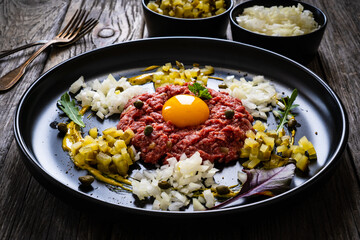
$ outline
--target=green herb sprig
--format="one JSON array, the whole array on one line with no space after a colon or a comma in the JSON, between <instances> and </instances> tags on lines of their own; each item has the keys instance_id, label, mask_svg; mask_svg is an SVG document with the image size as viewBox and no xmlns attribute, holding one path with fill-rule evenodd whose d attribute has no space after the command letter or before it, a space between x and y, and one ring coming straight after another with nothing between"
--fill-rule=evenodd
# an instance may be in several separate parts
<instances>
[{"instance_id":1,"label":"green herb sprig","mask_svg":"<svg viewBox=\"0 0 360 240\"><path fill-rule=\"evenodd\" d=\"M290 97L286 97L281 99L284 104L285 107L284 110L282 110L276 111L281 115L280 120L280 122L277 128L277 132L280 132L281 130L288 121L288 117L290 116L291 117L293 116L291 112L291 110L299 106L298 104L293 104L298 94L298 93L297 89L294 89Z\"/></svg>"},{"instance_id":2,"label":"green herb sprig","mask_svg":"<svg viewBox=\"0 0 360 240\"><path fill-rule=\"evenodd\" d=\"M71 100L69 95L67 92L62 95L60 100L58 100L58 105L61 110L73 121L78 125L81 127L85 127L85 125L83 121L82 120L82 116L79 112L79 110L76 106L75 104L75 100Z\"/></svg>"},{"instance_id":3,"label":"green herb sprig","mask_svg":"<svg viewBox=\"0 0 360 240\"><path fill-rule=\"evenodd\" d=\"M196 82L195 81L192 85L188 85L189 90L194 93L197 97L207 100L211 99L212 97L210 93L209 93L207 88L206 88L200 84Z\"/></svg>"}]
</instances>

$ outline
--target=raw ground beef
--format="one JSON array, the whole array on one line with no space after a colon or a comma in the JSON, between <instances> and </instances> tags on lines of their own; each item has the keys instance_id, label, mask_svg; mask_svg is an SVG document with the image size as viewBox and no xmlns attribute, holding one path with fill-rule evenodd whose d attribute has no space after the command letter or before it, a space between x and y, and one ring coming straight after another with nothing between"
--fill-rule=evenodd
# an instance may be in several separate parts
<instances>
[{"instance_id":1,"label":"raw ground beef","mask_svg":"<svg viewBox=\"0 0 360 240\"><path fill-rule=\"evenodd\" d=\"M175 95L184 94L194 95L187 86L169 85L157 89L155 93L148 93L137 96L130 100L125 108L126 109L121 115L117 128L124 130L130 128L134 131L135 135L131 141L137 150L141 151L141 159L147 163L165 163L167 158L174 157L179 158L184 153L189 157L198 150L203 160L209 160L212 162L228 162L238 159L240 149L242 148L246 131L252 128L253 117L247 112L239 99L234 98L223 92L218 92L209 88L212 99L206 101L210 112L208 120L203 124L193 127L179 128L175 126L170 122L165 122L162 116L162 107L167 100ZM231 119L226 119L224 112L230 109L234 110L236 115ZM152 125L153 131L150 136L144 136L144 130L146 125ZM135 108L133 104L138 99L145 103L141 109Z\"/></svg>"}]
</instances>

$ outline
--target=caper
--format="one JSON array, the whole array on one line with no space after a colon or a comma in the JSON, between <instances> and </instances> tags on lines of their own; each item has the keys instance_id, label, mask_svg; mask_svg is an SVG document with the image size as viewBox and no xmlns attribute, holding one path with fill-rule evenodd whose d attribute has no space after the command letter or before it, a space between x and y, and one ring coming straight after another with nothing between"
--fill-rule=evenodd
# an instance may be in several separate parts
<instances>
[{"instance_id":1,"label":"caper","mask_svg":"<svg viewBox=\"0 0 360 240\"><path fill-rule=\"evenodd\" d=\"M276 146L277 146L281 145L282 141L280 138L276 138L275 142Z\"/></svg>"},{"instance_id":2,"label":"caper","mask_svg":"<svg viewBox=\"0 0 360 240\"><path fill-rule=\"evenodd\" d=\"M225 113L225 117L228 119L232 119L235 113L234 110L229 109L231 110L226 110Z\"/></svg>"},{"instance_id":3,"label":"caper","mask_svg":"<svg viewBox=\"0 0 360 240\"><path fill-rule=\"evenodd\" d=\"M143 107L144 103L140 100L136 100L134 103L134 105L137 109L141 109Z\"/></svg>"},{"instance_id":4,"label":"caper","mask_svg":"<svg viewBox=\"0 0 360 240\"><path fill-rule=\"evenodd\" d=\"M217 86L221 89L225 89L229 87L225 84L220 84Z\"/></svg>"},{"instance_id":5,"label":"caper","mask_svg":"<svg viewBox=\"0 0 360 240\"><path fill-rule=\"evenodd\" d=\"M183 63L179 62L180 61L175 61L178 68L182 69L185 68Z\"/></svg>"},{"instance_id":6,"label":"caper","mask_svg":"<svg viewBox=\"0 0 360 240\"><path fill-rule=\"evenodd\" d=\"M297 123L296 119L292 118L288 121L288 127L292 128L296 127Z\"/></svg>"},{"instance_id":7,"label":"caper","mask_svg":"<svg viewBox=\"0 0 360 240\"><path fill-rule=\"evenodd\" d=\"M116 87L115 91L118 91L123 92L124 91L123 87L119 86L117 87Z\"/></svg>"},{"instance_id":8,"label":"caper","mask_svg":"<svg viewBox=\"0 0 360 240\"><path fill-rule=\"evenodd\" d=\"M171 141L167 141L166 144L167 147L171 149L172 147L172 142Z\"/></svg>"},{"instance_id":9,"label":"caper","mask_svg":"<svg viewBox=\"0 0 360 240\"><path fill-rule=\"evenodd\" d=\"M223 153L227 154L229 152L229 148L227 147L220 147L220 151Z\"/></svg>"},{"instance_id":10,"label":"caper","mask_svg":"<svg viewBox=\"0 0 360 240\"><path fill-rule=\"evenodd\" d=\"M153 127L151 125L147 125L144 130L144 135L146 136L150 136L153 131Z\"/></svg>"},{"instance_id":11,"label":"caper","mask_svg":"<svg viewBox=\"0 0 360 240\"><path fill-rule=\"evenodd\" d=\"M167 181L161 181L158 183L158 187L162 189L167 189L171 187L171 184Z\"/></svg>"},{"instance_id":12,"label":"caper","mask_svg":"<svg viewBox=\"0 0 360 240\"><path fill-rule=\"evenodd\" d=\"M109 166L109 171L112 173L118 173L117 167L112 161Z\"/></svg>"},{"instance_id":13,"label":"caper","mask_svg":"<svg viewBox=\"0 0 360 240\"><path fill-rule=\"evenodd\" d=\"M256 140L260 145L264 143L264 140L261 138L257 138Z\"/></svg>"},{"instance_id":14,"label":"caper","mask_svg":"<svg viewBox=\"0 0 360 240\"><path fill-rule=\"evenodd\" d=\"M305 156L309 158L309 152L307 151L305 151Z\"/></svg>"},{"instance_id":15,"label":"caper","mask_svg":"<svg viewBox=\"0 0 360 240\"><path fill-rule=\"evenodd\" d=\"M296 160L295 159L290 157L288 160L289 163L296 163Z\"/></svg>"},{"instance_id":16,"label":"caper","mask_svg":"<svg viewBox=\"0 0 360 240\"><path fill-rule=\"evenodd\" d=\"M57 129L62 133L67 133L67 124L65 123L58 123L57 125Z\"/></svg>"},{"instance_id":17,"label":"caper","mask_svg":"<svg viewBox=\"0 0 360 240\"><path fill-rule=\"evenodd\" d=\"M54 129L57 129L57 126L58 122L54 121L50 123L50 127Z\"/></svg>"},{"instance_id":18,"label":"caper","mask_svg":"<svg viewBox=\"0 0 360 240\"><path fill-rule=\"evenodd\" d=\"M84 175L86 176L81 176L78 178L80 182L83 186L90 186L94 180L94 177L90 175Z\"/></svg>"},{"instance_id":19,"label":"caper","mask_svg":"<svg viewBox=\"0 0 360 240\"><path fill-rule=\"evenodd\" d=\"M151 142L148 147L150 149L154 149L156 147L156 143L155 142Z\"/></svg>"},{"instance_id":20,"label":"caper","mask_svg":"<svg viewBox=\"0 0 360 240\"><path fill-rule=\"evenodd\" d=\"M216 187L216 192L220 195L225 195L229 193L230 193L230 191L229 187L222 185L220 185Z\"/></svg>"}]
</instances>

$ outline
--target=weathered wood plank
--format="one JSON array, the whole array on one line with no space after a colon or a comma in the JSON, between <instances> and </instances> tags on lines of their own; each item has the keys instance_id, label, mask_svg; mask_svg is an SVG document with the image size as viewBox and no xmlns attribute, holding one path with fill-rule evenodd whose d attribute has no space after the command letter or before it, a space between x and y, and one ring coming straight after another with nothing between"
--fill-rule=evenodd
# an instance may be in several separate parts
<instances>
[{"instance_id":1,"label":"weathered wood plank","mask_svg":"<svg viewBox=\"0 0 360 240\"><path fill-rule=\"evenodd\" d=\"M31 65L21 81L8 91L0 94L0 121L1 125L0 130L0 188L2 189L0 200L0 239L8 239L12 234L20 229L23 235L16 235L18 239L27 237L25 236L32 228L24 228L23 221L32 225L37 221L30 221L26 222L29 217L33 215L29 209L24 209L24 203L30 182L34 181L20 159L19 153L14 142L13 129L14 112L20 98L29 85L38 77L44 67L44 63L47 54L44 53L35 60ZM42 39L50 39L55 35L59 27L57 22L62 13L65 13L66 7L66 1L60 1L43 3L10 1L0 1L0 40L0 49L8 49L23 44L25 40L29 42ZM34 49L30 49L0 60L0 76L15 68L27 59ZM36 190L30 188L31 193L36 193Z\"/></svg>"},{"instance_id":2,"label":"weathered wood plank","mask_svg":"<svg viewBox=\"0 0 360 240\"><path fill-rule=\"evenodd\" d=\"M91 33L87 35L81 40L75 44L65 49L61 48L54 49L49 56L45 69L46 70L63 61L80 53L97 48L103 47L112 44L141 38L143 36L144 28L144 23L142 15L141 2L134 0L129 1L96 1L92 2L90 1L86 2L82 1L70 1L69 10L66 15L66 18L70 18L77 8L82 7L90 11L90 16L99 20L99 24L95 27Z\"/></svg>"},{"instance_id":3,"label":"weathered wood plank","mask_svg":"<svg viewBox=\"0 0 360 240\"><path fill-rule=\"evenodd\" d=\"M77 239L78 231L78 225L81 230L79 234L80 238L89 234L96 239L103 235L103 230L107 226L102 226L101 222L95 222L92 234L88 224L82 224L89 222L88 217L80 219L81 212L73 209L52 196L29 175L25 178L20 179L16 178L16 172L9 170L12 166L6 162L3 170L10 175L1 176L9 179L15 182L3 181L0 182L4 184L3 189L7 190L10 196L14 197L17 196L18 200L11 198L1 198L5 201L0 205L3 211L1 220L12 220L6 224L0 224L4 229L3 233L4 238L20 239L18 238L50 239L64 238L67 239ZM74 14L75 10L81 7L91 11L91 17L99 18L101 22L94 31L76 44L68 48L54 48L50 54L45 68L41 63L45 62L46 55L36 61L32 64L39 64L37 71L29 68L28 75L33 74L32 80L35 80L40 73L57 64L62 61L85 51L134 38L138 38L142 36L144 26L140 24L141 15L133 14L132 11L139 11L139 4L125 4L126 7L119 5L119 1L115 1L109 5L102 2L93 3L88 2L86 7L82 1L72 1L68 6L62 5L62 9L69 8L63 22L59 22L57 28L54 28L52 35L43 37L48 39L55 35L56 31L64 26L70 17ZM2 120L8 131L7 137L7 145L0 149L5 151L1 159L2 161L9 157L9 159L17 158L13 156L5 156L7 151L11 153L20 154L15 148L14 141L10 150L10 143L13 139L12 129L13 117ZM8 101L17 104L18 99L8 99L6 95L14 92L15 88L0 96L6 101L0 101L4 106L4 110L8 111L8 116L14 114L14 108L8 108ZM100 38L102 29L113 29L115 33L112 37ZM17 167L24 169L17 172L25 172L24 166L21 162L17 162ZM19 189L25 194L22 196L14 193L15 189ZM15 65L24 60L25 58L16 60ZM1 49L7 49L14 46L2 46ZM48 30L43 25L39 25L38 28ZM21 211L28 213L23 216L20 215ZM27 185L20 185L27 179ZM60 17L51 13L54 18ZM24 31L30 26L24 26ZM46 20L49 24L54 21ZM23 94L15 95L18 98ZM56 9L60 6L52 6ZM36 36L42 36L39 32ZM49 11L57 12L53 9ZM10 59L6 59L8 64ZM24 200L19 202L19 198ZM9 206L9 202L14 204ZM31 15L31 11L27 14ZM52 15L48 11L47 14Z\"/></svg>"},{"instance_id":4,"label":"weathered wood plank","mask_svg":"<svg viewBox=\"0 0 360 240\"><path fill-rule=\"evenodd\" d=\"M14 148L16 147L14 142L12 141L13 147L9 149L10 155L9 153L7 157L8 161L2 165L1 171L0 186L2 190L0 201L0 212L1 216L0 221L0 239L6 239L10 236L16 222L18 222L21 217L22 212L21 211L22 205L25 198L27 186L28 186L31 179L30 173L26 169L21 161L16 161L19 156ZM20 177L19 173L23 173L21 177ZM10 162L15 160L15 162Z\"/></svg>"},{"instance_id":5,"label":"weathered wood plank","mask_svg":"<svg viewBox=\"0 0 360 240\"><path fill-rule=\"evenodd\" d=\"M7 39L4 41L0 41L0 49L9 49L19 45L24 44L24 41L30 42L42 39L50 39L55 35L59 28L57 24L58 19L64 14L66 5L64 1L57 1L53 3L34 5L33 3L29 5L11 1L3 1L0 16L0 39ZM12 129L13 116L15 108L21 96L31 83L35 81L43 69L47 53L43 53L29 66L28 70L18 84L8 91L0 94L0 122L5 125L0 130L0 137L4 140L1 144L0 153L0 167L13 136ZM33 48L13 55L0 60L0 76L4 75L11 70L17 67L25 61L35 49Z\"/></svg>"},{"instance_id":6,"label":"weathered wood plank","mask_svg":"<svg viewBox=\"0 0 360 240\"><path fill-rule=\"evenodd\" d=\"M315 239L357 239L357 226L359 219L359 208L349 208L349 206L355 206L354 201L358 201L360 194L359 190L356 185L352 184L355 179L354 175L348 174L344 176L344 172L351 172L352 165L347 161L345 156L341 165L335 170L334 175L314 191L308 193L297 200L293 205L289 205L283 209L279 209L266 214L246 215L246 214L230 217L221 217L215 218L213 222L193 221L171 221L149 225L146 223L139 230L137 224L134 226L124 223L114 223L112 234L112 239L116 239L119 235L123 239L128 239L132 236L131 232L137 232L137 239L148 239L149 236L154 239L162 238L171 239L236 239L240 238L245 239L302 239L306 238ZM209 226L212 226L210 231Z\"/></svg>"},{"instance_id":7,"label":"weathered wood plank","mask_svg":"<svg viewBox=\"0 0 360 240\"><path fill-rule=\"evenodd\" d=\"M101 22L92 33L76 44L67 48L54 48L50 53L48 61L45 53L35 62L23 80L7 93L0 93L0 139L5 140L0 142L0 207L0 239L153 239L157 238L170 239L231 239L235 238L268 239L344 239L359 239L360 219L359 164L359 128L351 128L349 146L331 178L292 206L270 215L250 217L241 215L231 220L216 218L214 224L204 226L200 222L193 225L180 222L170 222L170 226L155 224L148 226L149 222L143 222L141 218L134 222L126 222L122 215L117 222L99 218L90 213L71 207L54 197L35 181L20 160L20 154L16 147L12 132L13 115L19 98L28 86L45 70L64 60L88 50L119 42L140 38L147 35L141 15L141 2L136 0L128 1L82 1L39 3L22 3L15 1L0 1L0 39L7 39L0 42L0 49L5 49L21 44L22 39L36 40L40 38L51 38L64 23L63 19L55 26L50 25L60 16L66 16L65 20L70 17L78 7L85 5L93 17L99 17ZM308 67L329 83L342 100L348 112L351 126L359 126L358 110L359 96L359 58L356 54L359 49L359 27L357 18L360 5L358 1L319 1L308 1L326 11L330 20L329 25L320 48L318 57ZM26 59L21 53L5 61L0 59L0 76ZM17 28L10 30L9 23L16 20ZM232 220L237 222L229 224Z\"/></svg>"},{"instance_id":8,"label":"weathered wood plank","mask_svg":"<svg viewBox=\"0 0 360 240\"><path fill-rule=\"evenodd\" d=\"M359 182L360 178L360 158L358 157L360 153L360 128L352 126L359 126L360 120L358 112L360 100L358 94L360 87L360 70L359 66L360 62L360 57L358 53L360 52L360 28L358 16L358 12L360 8L360 3L357 1L333 1L331 8L328 1L315 2L314 0L314 5L324 10L325 14L327 14L329 19L328 25L325 33L324 38L319 50L322 67L325 75L325 79L338 95L343 103L348 115L350 124L349 145L351 151L351 155L354 160L355 169Z\"/></svg>"}]
</instances>

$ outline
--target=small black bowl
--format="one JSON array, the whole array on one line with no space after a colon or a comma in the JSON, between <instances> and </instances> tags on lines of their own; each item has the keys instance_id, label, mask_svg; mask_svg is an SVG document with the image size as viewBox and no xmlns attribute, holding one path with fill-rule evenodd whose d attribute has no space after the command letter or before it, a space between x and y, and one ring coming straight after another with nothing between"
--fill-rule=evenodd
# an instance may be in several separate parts
<instances>
[{"instance_id":1,"label":"small black bowl","mask_svg":"<svg viewBox=\"0 0 360 240\"><path fill-rule=\"evenodd\" d=\"M327 23L327 17L322 11L317 8L306 3L292 0L278 0L274 1L264 0L252 0L239 4L232 9L230 13L230 21L233 40L261 47L281 54L301 63L306 64L312 60L316 54L324 33ZM255 5L267 7L276 6L297 6L298 3L303 4L304 10L308 10L312 12L315 20L319 25L320 27L313 32L307 34L295 36L270 36L253 32L242 27L236 22L236 17L243 13L244 9Z\"/></svg>"},{"instance_id":2,"label":"small black bowl","mask_svg":"<svg viewBox=\"0 0 360 240\"><path fill-rule=\"evenodd\" d=\"M142 0L142 5L149 37L174 36L198 36L205 37L222 38L226 38L226 33L229 21L229 14L234 4L233 0L225 0L226 6L226 11L221 14L215 16L204 18L179 18L162 15L151 10L147 6L149 0Z\"/></svg>"}]
</instances>

